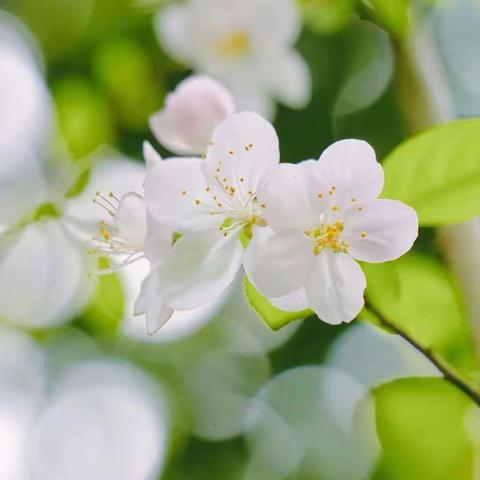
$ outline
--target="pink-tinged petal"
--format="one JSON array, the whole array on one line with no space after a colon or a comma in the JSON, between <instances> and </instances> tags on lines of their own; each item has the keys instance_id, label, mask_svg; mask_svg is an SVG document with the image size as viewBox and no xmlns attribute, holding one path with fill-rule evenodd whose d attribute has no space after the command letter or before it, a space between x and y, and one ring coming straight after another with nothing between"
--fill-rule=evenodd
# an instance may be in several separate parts
<instances>
[{"instance_id":1,"label":"pink-tinged petal","mask_svg":"<svg viewBox=\"0 0 480 480\"><path fill-rule=\"evenodd\" d=\"M244 268L249 279L262 295L269 297L279 297L289 294L303 286L308 269L313 259L313 250L311 242L303 235L302 231L295 229L288 229L275 234L266 241L258 240L254 237L247 248L244 260Z\"/></svg>"},{"instance_id":2,"label":"pink-tinged petal","mask_svg":"<svg viewBox=\"0 0 480 480\"><path fill-rule=\"evenodd\" d=\"M329 189L333 189L332 199L335 203L343 206L349 204L354 199L359 202L374 200L380 195L384 184L384 174L383 169L377 161L374 150L367 142L353 139L339 141L328 147L321 155L318 166L318 175Z\"/></svg>"},{"instance_id":3,"label":"pink-tinged petal","mask_svg":"<svg viewBox=\"0 0 480 480\"><path fill-rule=\"evenodd\" d=\"M172 248L170 254L159 267L160 280L165 303L176 310L189 310L206 304L213 301L229 287L241 266L243 254L243 249L237 235L232 233L226 236L216 228L211 228L203 230L187 233L178 240Z\"/></svg>"},{"instance_id":4,"label":"pink-tinged petal","mask_svg":"<svg viewBox=\"0 0 480 480\"><path fill-rule=\"evenodd\" d=\"M296 165L285 163L274 167L262 177L257 192L258 203L262 206L262 214L272 229L276 231L291 228L297 228L303 230L316 226L325 201L318 198L317 189L314 181L317 161L309 160Z\"/></svg>"},{"instance_id":5,"label":"pink-tinged petal","mask_svg":"<svg viewBox=\"0 0 480 480\"><path fill-rule=\"evenodd\" d=\"M118 236L123 239L127 240L130 244L137 247L142 250L144 245L147 232L146 209L144 198L136 193L132 192L122 197L117 211L115 215L115 223L118 230Z\"/></svg>"},{"instance_id":6,"label":"pink-tinged petal","mask_svg":"<svg viewBox=\"0 0 480 480\"><path fill-rule=\"evenodd\" d=\"M170 319L174 312L175 311L163 303L162 299L158 273L156 270L152 270L142 283L140 293L135 303L134 310L135 315L140 315L145 314L147 330L148 334L152 335L155 333Z\"/></svg>"},{"instance_id":7,"label":"pink-tinged petal","mask_svg":"<svg viewBox=\"0 0 480 480\"><path fill-rule=\"evenodd\" d=\"M292 312L296 312L305 310L309 308L308 302L304 288L301 288L287 295L280 297L270 297L268 298L271 304L280 309L286 311Z\"/></svg>"},{"instance_id":8,"label":"pink-tinged petal","mask_svg":"<svg viewBox=\"0 0 480 480\"><path fill-rule=\"evenodd\" d=\"M174 92L169 94L166 99L164 109L150 116L150 127L159 142L171 151L180 155L192 155L205 153L210 139L216 127L228 116L234 113L235 109L233 98L228 90L218 82L208 76L190 76L178 85Z\"/></svg>"},{"instance_id":9,"label":"pink-tinged petal","mask_svg":"<svg viewBox=\"0 0 480 480\"><path fill-rule=\"evenodd\" d=\"M315 259L309 272L305 287L307 298L310 306L322 321L331 324L339 324L343 322L349 322L357 316L364 304L363 293L366 286L366 280L363 272L359 265L347 254L335 253L328 249L324 249Z\"/></svg>"},{"instance_id":10,"label":"pink-tinged petal","mask_svg":"<svg viewBox=\"0 0 480 480\"><path fill-rule=\"evenodd\" d=\"M204 227L212 223L215 219L210 213L212 209L211 204L213 204L211 196L205 189L207 183L201 168L202 160L194 158L174 158L156 164L153 168L148 170L144 186L145 192L145 199L149 221L169 225L176 231L181 232L185 230Z\"/></svg>"},{"instance_id":11,"label":"pink-tinged petal","mask_svg":"<svg viewBox=\"0 0 480 480\"><path fill-rule=\"evenodd\" d=\"M396 259L410 250L418 235L418 218L415 210L401 202L395 200L379 199L365 205L360 209L352 208L345 218L345 229L342 237L349 245L349 254L359 260L374 263L384 262Z\"/></svg>"},{"instance_id":12,"label":"pink-tinged petal","mask_svg":"<svg viewBox=\"0 0 480 480\"><path fill-rule=\"evenodd\" d=\"M162 157L160 155L153 147L148 141L144 141L143 144L143 155L147 166L147 170L152 168L163 161Z\"/></svg>"},{"instance_id":13,"label":"pink-tinged petal","mask_svg":"<svg viewBox=\"0 0 480 480\"><path fill-rule=\"evenodd\" d=\"M273 166L279 163L279 144L277 135L273 127L267 120L252 112L242 112L230 116L219 125L213 135L208 151L205 166L207 174L211 177L225 178L229 185L234 185L238 188L251 189L255 190L262 175Z\"/></svg>"}]
</instances>

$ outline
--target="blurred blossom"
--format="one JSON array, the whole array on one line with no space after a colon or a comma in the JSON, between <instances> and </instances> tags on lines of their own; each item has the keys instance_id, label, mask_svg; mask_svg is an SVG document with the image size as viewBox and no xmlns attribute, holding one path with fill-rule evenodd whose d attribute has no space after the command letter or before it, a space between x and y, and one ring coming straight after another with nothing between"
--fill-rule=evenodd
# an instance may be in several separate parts
<instances>
[{"instance_id":1,"label":"blurred blossom","mask_svg":"<svg viewBox=\"0 0 480 480\"><path fill-rule=\"evenodd\" d=\"M0 316L12 324L37 328L47 327L65 322L78 309L85 299L83 288L85 277L85 261L83 251L68 233L58 219L49 219L33 223L14 235L13 241L4 246L0 256Z\"/></svg>"},{"instance_id":2,"label":"blurred blossom","mask_svg":"<svg viewBox=\"0 0 480 480\"><path fill-rule=\"evenodd\" d=\"M26 335L0 326L0 473L0 478L7 480L28 480L32 478L30 473L31 437L36 419L44 398L45 366L45 359L39 347Z\"/></svg>"},{"instance_id":3,"label":"blurred blossom","mask_svg":"<svg viewBox=\"0 0 480 480\"><path fill-rule=\"evenodd\" d=\"M162 9L155 20L155 28L159 40L168 53L181 62L193 67L196 71L209 74L223 81L233 92L238 110L253 110L270 118L274 111L273 99L277 99L289 107L303 108L310 100L311 81L309 69L305 61L293 47L299 35L301 27L300 14L294 0L188 0L185 4L169 6Z\"/></svg>"},{"instance_id":4,"label":"blurred blossom","mask_svg":"<svg viewBox=\"0 0 480 480\"><path fill-rule=\"evenodd\" d=\"M360 322L355 324L343 334L336 341L331 348L325 363L349 374L357 381L369 389L398 378L409 377L424 377L441 376L440 372L429 361L402 338L385 332L367 323Z\"/></svg>"},{"instance_id":5,"label":"blurred blossom","mask_svg":"<svg viewBox=\"0 0 480 480\"><path fill-rule=\"evenodd\" d=\"M264 478L279 480L296 475L304 479L350 480L367 478L375 464L379 450L375 429L372 401L365 388L344 372L330 368L312 366L296 368L279 374L264 386L252 402L246 424L246 434L251 456L246 471L245 480Z\"/></svg>"},{"instance_id":6,"label":"blurred blossom","mask_svg":"<svg viewBox=\"0 0 480 480\"><path fill-rule=\"evenodd\" d=\"M219 83L206 76L192 76L178 84L175 90L166 96L164 109L152 115L150 119L150 128L160 143L174 153L180 155L197 155L204 154L207 150L210 139L216 126L229 115L234 113L235 109L234 101L229 91Z\"/></svg>"},{"instance_id":7,"label":"blurred blossom","mask_svg":"<svg viewBox=\"0 0 480 480\"><path fill-rule=\"evenodd\" d=\"M110 480L155 480L161 472L166 452L169 427L168 413L164 402L149 379L132 367L117 362L101 361L80 364L66 371L54 391L53 397L40 420L33 439L34 443L33 468L35 479L56 480L73 479Z\"/></svg>"},{"instance_id":8,"label":"blurred blossom","mask_svg":"<svg viewBox=\"0 0 480 480\"><path fill-rule=\"evenodd\" d=\"M0 158L0 224L7 224L17 221L45 197L45 185L41 170L41 163L45 155L49 142L51 123L51 112L50 99L39 66L39 60L35 54L37 49L30 35L24 27L11 15L0 11L0 95Z\"/></svg>"}]
</instances>

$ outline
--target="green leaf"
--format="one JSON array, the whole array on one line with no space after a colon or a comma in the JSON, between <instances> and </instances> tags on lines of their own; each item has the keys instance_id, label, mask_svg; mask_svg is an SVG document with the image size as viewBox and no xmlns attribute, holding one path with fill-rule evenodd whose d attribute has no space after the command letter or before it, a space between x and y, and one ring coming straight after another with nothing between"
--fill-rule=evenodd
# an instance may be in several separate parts
<instances>
[{"instance_id":1,"label":"green leaf","mask_svg":"<svg viewBox=\"0 0 480 480\"><path fill-rule=\"evenodd\" d=\"M393 75L394 55L389 37L384 31L371 23L364 21L358 21L348 33L350 47L348 53L348 72L347 79L341 89L334 108L334 115L338 117L350 114L367 107L375 102L386 90Z\"/></svg>"},{"instance_id":2,"label":"green leaf","mask_svg":"<svg viewBox=\"0 0 480 480\"><path fill-rule=\"evenodd\" d=\"M452 122L424 132L404 142L385 159L384 163L386 182L382 197L401 200L415 208L419 216L420 224L424 226L436 226L462 222L480 214L480 119Z\"/></svg>"},{"instance_id":3,"label":"green leaf","mask_svg":"<svg viewBox=\"0 0 480 480\"><path fill-rule=\"evenodd\" d=\"M415 254L410 254L395 262L383 264L364 264L363 268L367 278L367 298L386 317L409 333L425 347L430 348L457 367L467 371L477 368L472 339L462 302L455 284L448 270L440 263L426 256Z\"/></svg>"},{"instance_id":4,"label":"green leaf","mask_svg":"<svg viewBox=\"0 0 480 480\"><path fill-rule=\"evenodd\" d=\"M313 313L310 309L296 312L289 312L277 308L270 303L267 298L260 294L248 279L247 277L244 277L244 287L245 295L250 305L259 315L268 326L273 330L278 330L293 321L303 319L313 314Z\"/></svg>"},{"instance_id":5,"label":"green leaf","mask_svg":"<svg viewBox=\"0 0 480 480\"><path fill-rule=\"evenodd\" d=\"M477 430L479 425L478 411L471 400L459 390L445 381L437 378L415 378L398 380L381 386L374 390L376 424L378 436L384 453L372 480L438 480L473 479L475 445L472 439L472 427L476 424Z\"/></svg>"},{"instance_id":6,"label":"green leaf","mask_svg":"<svg viewBox=\"0 0 480 480\"><path fill-rule=\"evenodd\" d=\"M368 0L367 4L373 9L373 15L376 20L394 36L403 37L410 27L410 0Z\"/></svg>"},{"instance_id":7,"label":"green leaf","mask_svg":"<svg viewBox=\"0 0 480 480\"><path fill-rule=\"evenodd\" d=\"M83 170L72 184L68 189L65 195L65 198L69 199L77 196L82 193L85 189L90 180L91 170L90 165Z\"/></svg>"}]
</instances>

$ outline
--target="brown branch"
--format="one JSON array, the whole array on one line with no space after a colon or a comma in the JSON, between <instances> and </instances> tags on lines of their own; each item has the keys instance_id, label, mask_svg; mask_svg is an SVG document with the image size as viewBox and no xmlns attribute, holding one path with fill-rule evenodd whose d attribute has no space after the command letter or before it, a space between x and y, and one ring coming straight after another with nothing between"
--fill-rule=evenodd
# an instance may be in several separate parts
<instances>
[{"instance_id":1,"label":"brown branch","mask_svg":"<svg viewBox=\"0 0 480 480\"><path fill-rule=\"evenodd\" d=\"M474 388L447 364L439 358L429 349L424 347L415 339L397 325L389 320L376 309L371 303L366 300L365 305L368 310L375 315L382 325L400 336L421 353L442 373L444 379L459 389L473 400L476 404L480 406L480 393Z\"/></svg>"}]
</instances>

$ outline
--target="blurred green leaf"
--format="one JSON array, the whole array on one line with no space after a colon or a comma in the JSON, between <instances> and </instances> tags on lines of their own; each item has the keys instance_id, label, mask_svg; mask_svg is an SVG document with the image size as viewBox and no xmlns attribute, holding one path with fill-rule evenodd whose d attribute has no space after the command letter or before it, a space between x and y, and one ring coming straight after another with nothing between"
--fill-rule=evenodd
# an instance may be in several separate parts
<instances>
[{"instance_id":1,"label":"blurred green leaf","mask_svg":"<svg viewBox=\"0 0 480 480\"><path fill-rule=\"evenodd\" d=\"M123 284L117 272L104 275L99 275L95 293L89 305L79 321L88 331L97 336L110 336L115 334L123 321L125 310L125 297ZM108 260L99 258L99 269L107 268L109 264Z\"/></svg>"},{"instance_id":2,"label":"blurred green leaf","mask_svg":"<svg viewBox=\"0 0 480 480\"><path fill-rule=\"evenodd\" d=\"M350 39L348 57L349 57L347 78L341 89L334 108L334 116L342 116L350 114L367 107L375 102L386 90L393 75L394 59L394 53L388 35L381 29L366 21L360 21L347 33Z\"/></svg>"},{"instance_id":3,"label":"blurred green leaf","mask_svg":"<svg viewBox=\"0 0 480 480\"><path fill-rule=\"evenodd\" d=\"M302 12L304 22L316 32L327 34L341 30L350 22L354 15L356 7L357 0L297 0Z\"/></svg>"},{"instance_id":4,"label":"blurred green leaf","mask_svg":"<svg viewBox=\"0 0 480 480\"><path fill-rule=\"evenodd\" d=\"M65 198L69 199L77 196L82 193L88 184L90 180L91 174L91 169L89 165L82 171L68 189L65 194Z\"/></svg>"},{"instance_id":5,"label":"blurred green leaf","mask_svg":"<svg viewBox=\"0 0 480 480\"><path fill-rule=\"evenodd\" d=\"M93 58L93 69L100 84L104 89L121 124L126 127L137 130L144 130L148 128L148 118L151 113L160 107L165 91L163 79L155 76L153 69L153 62L145 48L140 43L128 38L115 38L107 41L97 49Z\"/></svg>"},{"instance_id":6,"label":"blurred green leaf","mask_svg":"<svg viewBox=\"0 0 480 480\"><path fill-rule=\"evenodd\" d=\"M53 92L58 112L61 129L68 144L71 153L76 159L87 155L102 144L111 142L113 138L110 110L106 101L92 86L88 81L81 77L67 77L53 84Z\"/></svg>"},{"instance_id":7,"label":"blurred green leaf","mask_svg":"<svg viewBox=\"0 0 480 480\"><path fill-rule=\"evenodd\" d=\"M244 277L244 289L245 295L250 305L258 314L269 327L273 330L278 330L293 321L303 319L313 314L312 310L306 310L295 312L289 312L277 308L270 303L267 298L260 294L247 278L248 277Z\"/></svg>"},{"instance_id":8,"label":"blurred green leaf","mask_svg":"<svg viewBox=\"0 0 480 480\"><path fill-rule=\"evenodd\" d=\"M415 254L410 254L391 264L365 264L363 267L367 277L367 297L374 306L391 321L409 333L425 347L430 348L458 367L468 371L478 367L473 348L473 342L461 299L449 272L442 264L426 256ZM396 270L391 270L393 264Z\"/></svg>"},{"instance_id":9,"label":"blurred green leaf","mask_svg":"<svg viewBox=\"0 0 480 480\"><path fill-rule=\"evenodd\" d=\"M375 19L394 36L401 37L405 35L410 25L410 9L411 7L410 0L369 0L365 2L374 10L372 12Z\"/></svg>"},{"instance_id":10,"label":"blurred green leaf","mask_svg":"<svg viewBox=\"0 0 480 480\"><path fill-rule=\"evenodd\" d=\"M374 390L377 430L378 436L384 453L372 480L448 480L473 479L474 457L474 442L470 439L471 432L467 424L479 423L478 409L467 396L445 381L437 378L414 378L398 380L381 386Z\"/></svg>"},{"instance_id":11,"label":"blurred green leaf","mask_svg":"<svg viewBox=\"0 0 480 480\"><path fill-rule=\"evenodd\" d=\"M424 132L404 142L386 157L384 163L386 182L383 197L401 200L415 208L419 216L420 224L424 226L436 226L461 222L480 214L480 119L452 122Z\"/></svg>"}]
</instances>

